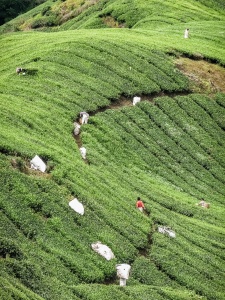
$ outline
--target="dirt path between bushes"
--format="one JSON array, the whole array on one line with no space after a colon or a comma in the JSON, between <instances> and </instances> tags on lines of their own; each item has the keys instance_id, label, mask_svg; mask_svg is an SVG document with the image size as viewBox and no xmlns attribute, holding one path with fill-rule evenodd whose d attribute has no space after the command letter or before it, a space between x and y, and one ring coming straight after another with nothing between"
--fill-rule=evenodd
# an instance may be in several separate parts
<instances>
[{"instance_id":1,"label":"dirt path between bushes","mask_svg":"<svg viewBox=\"0 0 225 300\"><path fill-rule=\"evenodd\" d=\"M142 94L136 95L141 97L141 101L147 101L154 102L155 98L166 96L172 97L188 95L192 93L199 93L207 95L211 98L216 92L221 92L225 93L225 68L217 64L211 63L202 59L198 60L194 60L186 57L181 57L174 60L175 65L184 75L188 77L190 81L189 92L175 92L171 93L167 92L163 92L146 95ZM89 112L90 116L96 115L97 113L105 111L109 109L118 109L129 106L133 106L132 101L133 97L127 97L122 95L118 100L111 102L108 106L99 109L93 112ZM80 135L74 136L78 148L82 147L82 141ZM79 123L79 118L75 121Z\"/></svg>"},{"instance_id":2,"label":"dirt path between bushes","mask_svg":"<svg viewBox=\"0 0 225 300\"><path fill-rule=\"evenodd\" d=\"M207 95L212 96L216 93L220 92L225 93L225 68L217 64L211 63L202 59L200 60L195 60L185 57L181 57L174 60L175 65L184 75L188 77L190 81L189 92L165 92L155 93L147 95L143 94L136 94L141 97L141 101L147 101L154 102L154 99L158 97L168 96L171 97L188 95L192 93L199 93ZM118 100L112 101L109 105L105 107L89 113L91 117L99 112L103 112L108 109L117 109L128 106L133 106L132 101L133 97L122 96Z\"/></svg>"}]
</instances>

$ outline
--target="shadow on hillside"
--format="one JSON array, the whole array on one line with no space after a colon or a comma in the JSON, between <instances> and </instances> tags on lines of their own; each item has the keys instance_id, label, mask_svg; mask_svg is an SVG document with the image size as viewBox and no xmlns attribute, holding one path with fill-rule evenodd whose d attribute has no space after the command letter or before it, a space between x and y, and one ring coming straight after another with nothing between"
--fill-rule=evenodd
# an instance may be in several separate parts
<instances>
[{"instance_id":1,"label":"shadow on hillside","mask_svg":"<svg viewBox=\"0 0 225 300\"><path fill-rule=\"evenodd\" d=\"M116 274L115 273L114 277L106 279L103 284L106 285L119 285L119 280Z\"/></svg>"},{"instance_id":2,"label":"shadow on hillside","mask_svg":"<svg viewBox=\"0 0 225 300\"><path fill-rule=\"evenodd\" d=\"M26 75L33 76L37 75L38 71L38 69L26 69L26 73L25 71Z\"/></svg>"},{"instance_id":3,"label":"shadow on hillside","mask_svg":"<svg viewBox=\"0 0 225 300\"><path fill-rule=\"evenodd\" d=\"M140 256L148 257L149 254L153 243L153 238L152 240L153 235L156 230L156 226L153 224L150 229L150 230L148 234L148 239L147 244L145 248L138 248L139 253L139 257Z\"/></svg>"}]
</instances>

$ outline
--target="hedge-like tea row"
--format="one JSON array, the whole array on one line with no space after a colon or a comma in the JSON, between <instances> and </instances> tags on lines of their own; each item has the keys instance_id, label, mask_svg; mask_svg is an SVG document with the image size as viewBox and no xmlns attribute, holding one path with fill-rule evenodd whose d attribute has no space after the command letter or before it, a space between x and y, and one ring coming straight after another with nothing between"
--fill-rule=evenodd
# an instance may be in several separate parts
<instances>
[{"instance_id":1,"label":"hedge-like tea row","mask_svg":"<svg viewBox=\"0 0 225 300\"><path fill-rule=\"evenodd\" d=\"M194 289L212 299L214 295L205 280L206 275L217 286L218 292L216 297L222 300L223 277L221 265L222 261L221 250L224 246L222 241L224 233L219 228L203 225L206 220L213 224L223 224L224 214L221 206L224 201L224 187L220 179L203 166L198 154L204 155L206 160L209 153L205 153L205 148L195 142L194 136L189 136L189 131L185 128L190 125L189 116L185 111L175 118L170 117L173 109L173 103L177 105L182 101L192 105L192 97L164 98L156 100L157 106L143 101L134 108L127 108L117 111L108 111L91 118L90 124L85 127L82 133L83 141L90 154L90 164L98 165L102 168L104 160L97 158L105 155L112 157L113 165L117 164L121 168L128 167L130 159L138 167L142 180L138 182L135 174L129 173L129 179L124 177L123 181L131 182L135 189L141 191L153 218L155 224L171 225L174 230L181 235L177 239L169 241L158 233L151 232L154 238L149 253L151 259L159 269L166 273L169 278L176 278L177 282L189 288ZM167 180L172 181L175 186L186 188L186 193L199 197L204 197L211 202L212 209L201 213L195 205L199 199L182 202L178 192L177 197L174 192L169 197L168 190L162 193L162 186L156 186L146 184L150 177L145 173L148 169L152 174L156 172ZM202 141L213 140L213 133L218 124L211 119L211 130L203 131L200 122L195 124L196 136L200 136ZM185 217L180 218L179 215L187 216L192 218L201 220L199 224L193 223ZM174 173L176 163L182 171ZM210 254L211 258L210 264L204 258ZM177 211L174 216L171 223L171 211ZM142 277L140 282L146 282L148 277ZM214 268L216 268L215 277L211 277ZM167 171L164 173L158 173L158 169ZM212 216L217 211L217 217ZM217 167L221 168L218 160ZM187 252L187 258L183 255ZM192 268L197 264L198 268ZM182 177L186 183L182 182ZM165 247L169 247L167 252ZM174 260L170 261L173 256ZM187 269L187 261L189 266Z\"/></svg>"},{"instance_id":2,"label":"hedge-like tea row","mask_svg":"<svg viewBox=\"0 0 225 300\"><path fill-rule=\"evenodd\" d=\"M127 134L122 137L129 143L131 143L131 149L135 148L144 161L148 164L151 160L151 168L158 168L158 164L163 162L165 164L170 163L169 170L170 168L175 177L176 172L181 180L184 175L178 171L182 164L186 170L196 177L200 180L206 182L207 186L211 186L216 190L218 190L219 195L223 190L223 185L216 181L216 179L210 173L205 167L207 163L207 153L201 153L202 151L197 144L192 144L192 140L188 140L186 137L184 138L185 133L183 131L174 128L175 124L169 124L170 120L165 115L160 116L160 111L153 106L147 106L152 109L148 111L153 119L153 123L158 122L165 133L164 137L165 141L163 143L162 138L163 136L161 132L161 141L158 140L158 135L161 129L156 127L157 131L154 140L149 140L149 137L146 139L141 130L135 129L135 126L132 122L130 127L125 115L116 114L117 122L113 125L115 129L119 123L125 125L122 125ZM196 159L198 162L198 156L195 158L194 154L196 149L205 159L204 161L200 161L200 165L196 164ZM121 147L121 150L118 154L117 159L124 159L125 152ZM153 129L156 125L153 124L147 125L153 137L154 137ZM161 151L160 147L165 149L164 156L167 159L162 161ZM140 119L140 112L136 113L136 120ZM104 145L104 140L99 140L100 145ZM206 173L203 179L199 174ZM140 139L143 145L135 140ZM117 145L117 153L121 146ZM132 109L130 109L129 115L132 113ZM185 176L185 180L188 180L188 176ZM132 138L129 136L133 131ZM157 156L157 152L161 154L160 156ZM140 104L140 108L145 105ZM96 134L96 130L92 135L92 136ZM161 120L163 116L165 120ZM223 176L220 177L223 181ZM139 158L135 157L134 160ZM137 146L134 146L136 142ZM106 145L110 147L110 144ZM181 148L178 148L179 144ZM143 123L142 127L145 126ZM203 183L200 185L204 186ZM133 117L133 122L135 117ZM148 129L146 129L146 134ZM184 162L184 157L186 158ZM181 153L184 152L184 155Z\"/></svg>"},{"instance_id":3,"label":"hedge-like tea row","mask_svg":"<svg viewBox=\"0 0 225 300\"><path fill-rule=\"evenodd\" d=\"M198 95L172 98L164 97L151 103L142 101L135 106L95 113L100 108L104 108L122 95L132 96L126 101L130 104L134 95L145 93L188 91L188 81L175 67L173 61L163 52L192 54L197 50L206 56L222 62L224 58L224 43L221 34L224 22L216 22L208 24L192 22L195 30L188 41L183 41L183 23L163 30L157 28L153 31L133 30L86 30L51 33L36 32L1 36L1 53L3 57L0 69L0 123L1 127L0 158L0 194L1 222L0 273L8 290L1 287L5 298L80 299L193 299L224 300L224 295L224 184L223 115L225 104L224 94L217 95L214 100ZM115 267L117 263L131 263L131 273L125 289L120 288ZM91 243L99 240L110 247L117 257L111 261L107 261L91 249ZM90 113L89 124L81 126L79 146L73 136L73 123L84 109ZM48 165L46 174L30 170L30 160L37 153ZM67 205L75 196L84 204L85 212L81 217ZM161 225L170 227L176 232L176 238L172 239L159 233L157 228ZM142 214L134 207L138 195L143 199L146 207L146 214ZM203 196L210 204L210 209L206 210L196 205ZM87 150L87 160L83 160L78 149L81 143ZM28 70L24 76L15 74L15 68L20 65ZM211 37L204 36L207 30ZM90 19L88 25L94 24Z\"/></svg>"}]
</instances>

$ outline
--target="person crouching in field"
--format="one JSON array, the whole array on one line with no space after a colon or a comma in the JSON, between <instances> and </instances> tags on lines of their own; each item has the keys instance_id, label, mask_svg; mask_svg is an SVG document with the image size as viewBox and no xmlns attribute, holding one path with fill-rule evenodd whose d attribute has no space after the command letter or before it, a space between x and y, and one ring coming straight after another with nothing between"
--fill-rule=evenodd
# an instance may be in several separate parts
<instances>
[{"instance_id":1,"label":"person crouching in field","mask_svg":"<svg viewBox=\"0 0 225 300\"><path fill-rule=\"evenodd\" d=\"M136 204L136 208L140 210L142 213L145 208L143 201L139 198L141 197L138 197L137 200Z\"/></svg>"},{"instance_id":2,"label":"person crouching in field","mask_svg":"<svg viewBox=\"0 0 225 300\"><path fill-rule=\"evenodd\" d=\"M208 203L205 201L204 201L203 197L201 200L197 205L205 208L209 208L210 207L210 203Z\"/></svg>"}]
</instances>

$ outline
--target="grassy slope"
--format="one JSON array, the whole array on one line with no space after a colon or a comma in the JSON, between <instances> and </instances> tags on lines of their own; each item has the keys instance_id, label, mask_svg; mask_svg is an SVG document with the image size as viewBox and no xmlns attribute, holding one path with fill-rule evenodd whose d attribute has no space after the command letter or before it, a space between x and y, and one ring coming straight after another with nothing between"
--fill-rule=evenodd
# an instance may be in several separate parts
<instances>
[{"instance_id":1,"label":"grassy slope","mask_svg":"<svg viewBox=\"0 0 225 300\"><path fill-rule=\"evenodd\" d=\"M161 2L152 0L147 2L143 0L124 0L121 4L121 0L113 0L107 1L103 0L95 1L83 1L79 0L73 1L69 0L63 1L57 1L49 0L26 13L19 16L13 20L0 27L1 32L36 29L45 30L50 28L53 30L61 30L91 28L121 27L134 28L149 28L154 29L162 26L177 25L195 21L216 21L224 20L225 16L223 4L217 1L212 4L211 0L194 1L196 0L175 2L171 0Z\"/></svg>"},{"instance_id":2,"label":"grassy slope","mask_svg":"<svg viewBox=\"0 0 225 300\"><path fill-rule=\"evenodd\" d=\"M51 33L20 33L1 36L1 53L2 57L0 81L1 129L1 169L1 274L5 285L0 289L2 299L79 299L124 299L199 299L196 293L208 299L224 299L224 208L224 152L223 137L225 96L221 95L214 101L197 96L157 100L155 106L144 102L135 107L101 113L90 118L90 123L82 128L81 138L88 151L88 165L82 161L78 148L72 136L73 123L82 109L91 112L107 105L121 95L148 94L164 91L183 91L188 89L187 82L163 52L192 54L198 52L206 57L215 59L224 65L223 16L220 22L193 21L187 25L194 30L189 41L184 40L182 34L187 24L152 30L88 30ZM132 272L128 288L121 290L116 279L115 264L123 262L132 263ZM98 239L112 248L116 256L115 260L108 262L91 251L90 244ZM51 172L45 176L28 170L29 161L37 153L47 162ZM68 203L75 195L85 204L85 215L81 217L69 209ZM178 237L172 241L157 232L157 224L171 225ZM142 216L134 209L134 201L139 194L145 201L151 216ZM211 210L205 211L194 206L198 198L203 196L212 203ZM28 69L27 76L17 76L14 69L19 65ZM210 39L204 33L210 30Z\"/></svg>"},{"instance_id":3,"label":"grassy slope","mask_svg":"<svg viewBox=\"0 0 225 300\"><path fill-rule=\"evenodd\" d=\"M175 2L171 0L160 2L152 0L146 6L146 1L125 1L121 4L119 0L117 1L110 1L102 8L100 14L98 11L91 13L86 12L77 17L77 19L69 21L62 26L62 28L72 29L79 28L87 28L96 27L98 23L100 26L99 17L110 16L126 27L131 28L156 28L163 25L170 25L184 23L191 21L209 20L214 19L220 20L224 18L224 14L215 10L209 9L195 1L185 1Z\"/></svg>"}]
</instances>

